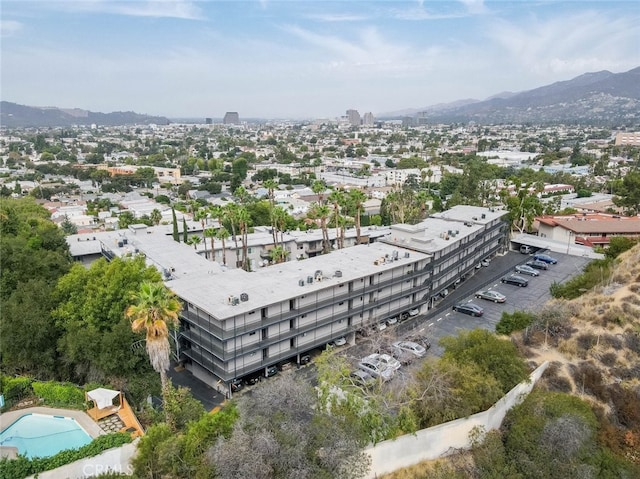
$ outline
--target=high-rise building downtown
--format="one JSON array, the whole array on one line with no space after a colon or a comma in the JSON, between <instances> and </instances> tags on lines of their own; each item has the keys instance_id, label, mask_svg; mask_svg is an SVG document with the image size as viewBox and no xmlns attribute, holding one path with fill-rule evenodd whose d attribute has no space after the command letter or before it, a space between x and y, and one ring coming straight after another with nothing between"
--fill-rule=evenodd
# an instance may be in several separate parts
<instances>
[{"instance_id":1,"label":"high-rise building downtown","mask_svg":"<svg viewBox=\"0 0 640 479\"><path fill-rule=\"evenodd\" d=\"M360 126L361 124L361 118L359 112L356 110L350 109L346 111L347 121L353 126Z\"/></svg>"},{"instance_id":2,"label":"high-rise building downtown","mask_svg":"<svg viewBox=\"0 0 640 479\"><path fill-rule=\"evenodd\" d=\"M368 112L364 114L362 124L365 126L372 126L374 125L374 121L375 119L373 113L369 112Z\"/></svg>"},{"instance_id":3,"label":"high-rise building downtown","mask_svg":"<svg viewBox=\"0 0 640 479\"><path fill-rule=\"evenodd\" d=\"M223 119L223 124L238 124L240 123L239 116L238 112L226 112Z\"/></svg>"}]
</instances>

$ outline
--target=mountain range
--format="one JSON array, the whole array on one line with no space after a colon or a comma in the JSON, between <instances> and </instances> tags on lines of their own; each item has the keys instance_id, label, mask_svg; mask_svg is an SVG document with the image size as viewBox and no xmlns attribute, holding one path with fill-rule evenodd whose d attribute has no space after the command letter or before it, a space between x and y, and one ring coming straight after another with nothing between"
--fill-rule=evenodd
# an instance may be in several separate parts
<instances>
[{"instance_id":1,"label":"mountain range","mask_svg":"<svg viewBox=\"0 0 640 479\"><path fill-rule=\"evenodd\" d=\"M82 125L99 125L112 126L134 124L146 125L151 124L166 124L170 122L168 118L135 113L130 111L122 112L102 113L79 109L69 109L54 107L35 107L22 105L5 101L1 101L0 106L0 125L7 127L48 127Z\"/></svg>"},{"instance_id":2,"label":"mountain range","mask_svg":"<svg viewBox=\"0 0 640 479\"><path fill-rule=\"evenodd\" d=\"M498 93L482 101L474 99L464 99L449 103L442 103L424 107L408 109L375 115L381 119L414 117L418 123L465 123L473 121L482 124L550 124L554 123L577 124L587 124L597 126L631 126L640 125L640 66L621 74L605 71L586 73L567 81L562 81L527 91ZM168 118L128 112L102 113L79 109L69 109L54 107L34 107L4 101L0 103L0 125L7 127L43 127L85 125L167 124L171 122Z\"/></svg>"},{"instance_id":3,"label":"mountain range","mask_svg":"<svg viewBox=\"0 0 640 479\"><path fill-rule=\"evenodd\" d=\"M606 71L587 73L567 81L562 81L523 92L505 92L494 95L483 101L470 99L418 108L377 115L382 118L417 117L428 123L449 123L473 121L484 124L511 124L534 123L538 124L553 123L586 124L607 126L640 124L640 66L627 72L617 73Z\"/></svg>"}]
</instances>

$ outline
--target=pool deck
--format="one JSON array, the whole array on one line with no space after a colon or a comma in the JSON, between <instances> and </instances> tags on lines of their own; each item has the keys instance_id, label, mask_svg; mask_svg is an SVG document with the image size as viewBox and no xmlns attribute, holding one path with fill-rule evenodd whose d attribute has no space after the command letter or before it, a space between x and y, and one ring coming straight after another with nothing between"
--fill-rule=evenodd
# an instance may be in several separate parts
<instances>
[{"instance_id":1,"label":"pool deck","mask_svg":"<svg viewBox=\"0 0 640 479\"><path fill-rule=\"evenodd\" d=\"M106 434L100 427L86 412L78 410L51 408L49 407L33 407L12 411L10 411L0 414L0 432L8 427L21 417L27 414L38 414L56 416L61 416L75 419L78 424L94 439L99 436Z\"/></svg>"}]
</instances>

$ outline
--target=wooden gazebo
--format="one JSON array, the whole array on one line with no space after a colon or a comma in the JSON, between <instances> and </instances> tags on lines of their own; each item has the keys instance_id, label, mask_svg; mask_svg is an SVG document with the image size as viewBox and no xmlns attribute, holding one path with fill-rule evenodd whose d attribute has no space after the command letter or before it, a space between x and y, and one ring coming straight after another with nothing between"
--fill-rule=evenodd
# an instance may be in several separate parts
<instances>
[{"instance_id":1,"label":"wooden gazebo","mask_svg":"<svg viewBox=\"0 0 640 479\"><path fill-rule=\"evenodd\" d=\"M121 391L112 390L104 388L98 388L85 393L87 402L93 402L94 406L86 411L95 421L96 421L114 414L117 414L123 404L123 397ZM117 404L114 404L114 398L118 398Z\"/></svg>"}]
</instances>

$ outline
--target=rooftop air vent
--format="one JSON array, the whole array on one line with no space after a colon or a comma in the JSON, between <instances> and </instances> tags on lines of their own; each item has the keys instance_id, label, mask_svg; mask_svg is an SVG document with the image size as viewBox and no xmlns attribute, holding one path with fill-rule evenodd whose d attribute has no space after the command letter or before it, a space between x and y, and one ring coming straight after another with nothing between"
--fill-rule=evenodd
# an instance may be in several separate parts
<instances>
[{"instance_id":1,"label":"rooftop air vent","mask_svg":"<svg viewBox=\"0 0 640 479\"><path fill-rule=\"evenodd\" d=\"M299 286L303 287L305 284L305 283L304 279L300 279L298 282Z\"/></svg>"},{"instance_id":2,"label":"rooftop air vent","mask_svg":"<svg viewBox=\"0 0 640 479\"><path fill-rule=\"evenodd\" d=\"M404 258L408 258L410 257L410 253L409 252L405 252L404 254Z\"/></svg>"},{"instance_id":3,"label":"rooftop air vent","mask_svg":"<svg viewBox=\"0 0 640 479\"><path fill-rule=\"evenodd\" d=\"M240 295L240 299L243 303L244 302L248 301L249 297L247 293L241 293Z\"/></svg>"},{"instance_id":4,"label":"rooftop air vent","mask_svg":"<svg viewBox=\"0 0 640 479\"><path fill-rule=\"evenodd\" d=\"M313 283L314 280L312 276L308 276L307 279L307 283L309 284Z\"/></svg>"},{"instance_id":5,"label":"rooftop air vent","mask_svg":"<svg viewBox=\"0 0 640 479\"><path fill-rule=\"evenodd\" d=\"M484 213L482 213L481 217L482 219L486 219L486 214Z\"/></svg>"},{"instance_id":6,"label":"rooftop air vent","mask_svg":"<svg viewBox=\"0 0 640 479\"><path fill-rule=\"evenodd\" d=\"M340 270L336 270L335 273L335 277L342 277L342 271Z\"/></svg>"}]
</instances>

